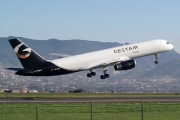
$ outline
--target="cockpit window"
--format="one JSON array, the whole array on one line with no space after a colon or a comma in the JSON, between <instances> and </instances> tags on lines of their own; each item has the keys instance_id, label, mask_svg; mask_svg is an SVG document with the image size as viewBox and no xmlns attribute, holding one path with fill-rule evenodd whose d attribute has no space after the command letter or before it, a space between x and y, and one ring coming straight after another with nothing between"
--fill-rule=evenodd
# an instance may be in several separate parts
<instances>
[{"instance_id":1,"label":"cockpit window","mask_svg":"<svg viewBox=\"0 0 180 120\"><path fill-rule=\"evenodd\" d=\"M166 44L170 44L168 41Z\"/></svg>"}]
</instances>

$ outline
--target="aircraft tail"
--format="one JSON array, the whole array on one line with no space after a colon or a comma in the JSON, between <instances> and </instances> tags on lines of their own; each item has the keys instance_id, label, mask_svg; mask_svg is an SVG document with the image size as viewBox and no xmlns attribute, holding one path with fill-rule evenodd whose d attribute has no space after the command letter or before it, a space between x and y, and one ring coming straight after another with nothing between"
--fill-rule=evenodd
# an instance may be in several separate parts
<instances>
[{"instance_id":1,"label":"aircraft tail","mask_svg":"<svg viewBox=\"0 0 180 120\"><path fill-rule=\"evenodd\" d=\"M21 41L17 38L13 38L15 39L10 39L9 41L16 54L20 61L22 65L25 69L29 69L39 65L47 61L34 51Z\"/></svg>"}]
</instances>

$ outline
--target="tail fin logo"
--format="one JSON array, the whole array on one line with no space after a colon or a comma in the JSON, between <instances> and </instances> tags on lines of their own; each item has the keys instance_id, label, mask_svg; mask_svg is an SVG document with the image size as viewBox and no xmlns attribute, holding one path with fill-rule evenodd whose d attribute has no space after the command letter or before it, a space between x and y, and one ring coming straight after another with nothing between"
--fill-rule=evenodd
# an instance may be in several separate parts
<instances>
[{"instance_id":1,"label":"tail fin logo","mask_svg":"<svg viewBox=\"0 0 180 120\"><path fill-rule=\"evenodd\" d=\"M22 43L18 45L14 48L15 53L18 55L19 59L20 58L24 59L30 56L31 52L31 48L27 47ZM22 45L23 49L22 50L20 49Z\"/></svg>"}]
</instances>

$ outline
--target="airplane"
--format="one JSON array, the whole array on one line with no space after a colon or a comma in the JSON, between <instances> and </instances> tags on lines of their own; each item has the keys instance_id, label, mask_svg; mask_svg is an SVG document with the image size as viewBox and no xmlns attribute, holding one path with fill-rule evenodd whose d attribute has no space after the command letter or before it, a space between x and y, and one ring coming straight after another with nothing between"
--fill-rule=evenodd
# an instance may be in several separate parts
<instances>
[{"instance_id":1,"label":"airplane","mask_svg":"<svg viewBox=\"0 0 180 120\"><path fill-rule=\"evenodd\" d=\"M106 49L87 53L71 56L60 58L53 60L47 60L42 57L37 53L17 38L14 38L9 40L10 43L21 63L24 68L7 68L10 70L14 70L16 75L31 76L46 76L61 75L68 74L81 71L85 71L87 70L91 72L87 73L87 77L92 77L96 75L96 74L97 73L92 70L99 68L103 68L103 75L100 76L101 79L105 79L110 77L111 76L107 73L108 69L108 66L113 66L116 71L124 70L128 70L134 68L136 65L136 61L133 59L146 56L155 55L155 64L159 63L158 59L158 55L161 53L169 51L173 49L173 45L168 42L168 41L161 39L152 40L138 43L132 44L116 47Z\"/></svg>"}]
</instances>

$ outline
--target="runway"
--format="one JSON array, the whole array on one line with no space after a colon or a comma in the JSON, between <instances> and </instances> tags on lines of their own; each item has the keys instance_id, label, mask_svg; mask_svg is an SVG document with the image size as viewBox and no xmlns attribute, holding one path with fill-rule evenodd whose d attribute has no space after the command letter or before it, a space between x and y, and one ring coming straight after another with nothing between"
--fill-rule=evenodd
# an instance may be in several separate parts
<instances>
[{"instance_id":1,"label":"runway","mask_svg":"<svg viewBox=\"0 0 180 120\"><path fill-rule=\"evenodd\" d=\"M177 102L175 103L180 103L180 97L141 97L143 98L137 97L131 97L125 98L125 97L123 98L0 98L0 104L5 103L14 103L12 104L21 103L91 103L89 102L96 103L112 103L116 102L123 103L134 103L147 102L151 102L168 103L172 103Z\"/></svg>"}]
</instances>

